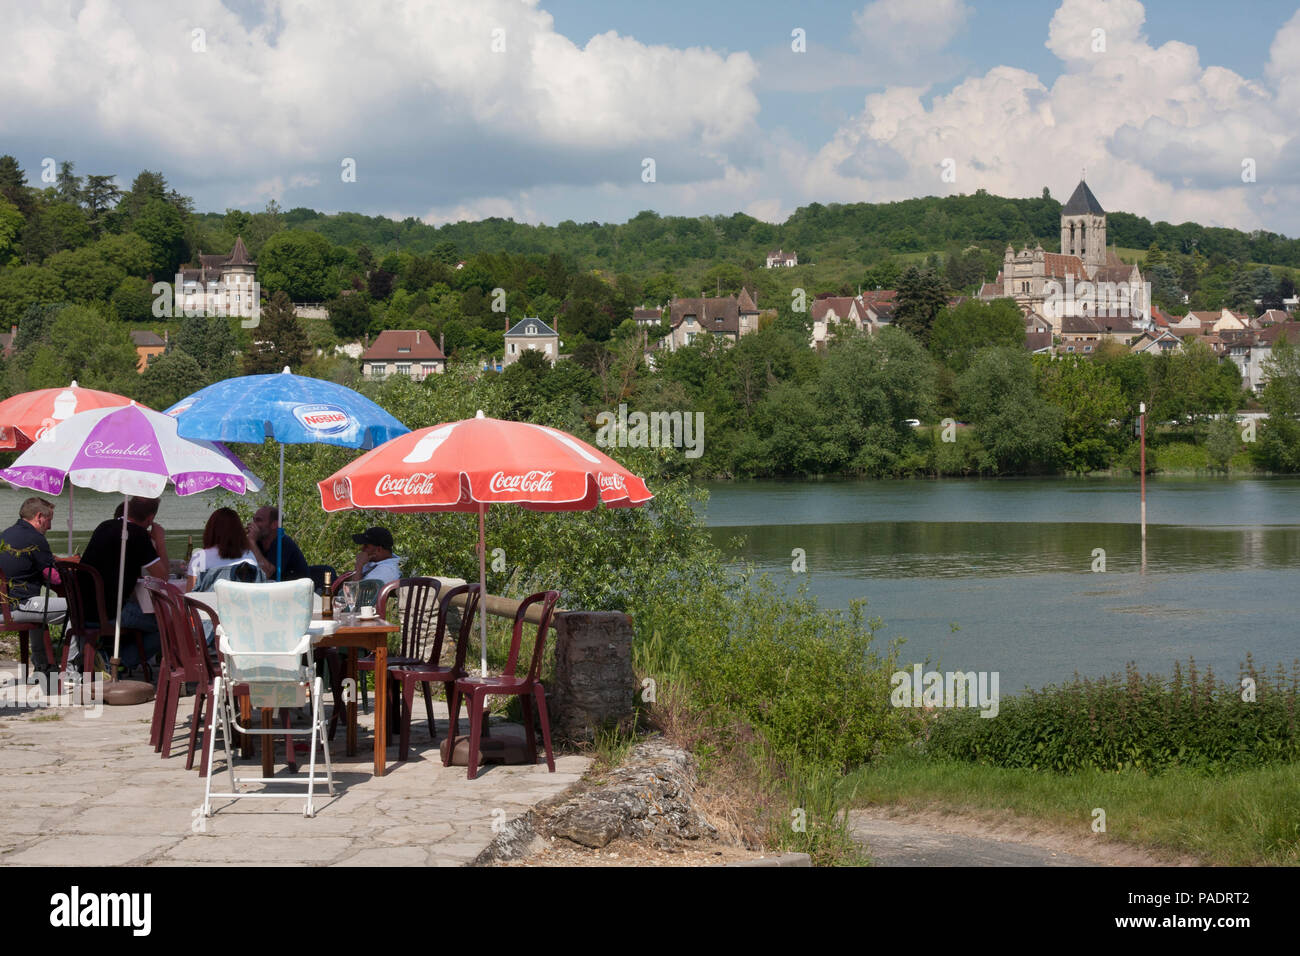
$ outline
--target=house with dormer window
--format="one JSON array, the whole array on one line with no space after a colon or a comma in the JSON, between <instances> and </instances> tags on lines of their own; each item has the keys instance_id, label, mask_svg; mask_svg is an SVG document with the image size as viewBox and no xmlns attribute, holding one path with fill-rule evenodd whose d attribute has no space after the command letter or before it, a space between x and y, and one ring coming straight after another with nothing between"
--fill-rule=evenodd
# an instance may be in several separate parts
<instances>
[{"instance_id":1,"label":"house with dormer window","mask_svg":"<svg viewBox=\"0 0 1300 956\"><path fill-rule=\"evenodd\" d=\"M536 317L526 317L505 333L505 352L502 366L509 366L519 359L525 350L532 349L541 352L553 365L558 357L559 347L558 332L546 323Z\"/></svg>"},{"instance_id":2,"label":"house with dormer window","mask_svg":"<svg viewBox=\"0 0 1300 956\"><path fill-rule=\"evenodd\" d=\"M419 382L429 375L444 373L446 368L446 358L440 346L427 331L420 330L383 330L361 357L363 379L378 380L399 374Z\"/></svg>"}]
</instances>

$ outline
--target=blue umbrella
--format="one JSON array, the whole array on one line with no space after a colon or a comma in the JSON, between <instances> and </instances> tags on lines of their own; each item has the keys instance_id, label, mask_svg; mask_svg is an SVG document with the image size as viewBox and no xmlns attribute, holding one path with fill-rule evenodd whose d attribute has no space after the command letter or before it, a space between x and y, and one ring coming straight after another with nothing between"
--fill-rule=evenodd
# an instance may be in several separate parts
<instances>
[{"instance_id":1,"label":"blue umbrella","mask_svg":"<svg viewBox=\"0 0 1300 956\"><path fill-rule=\"evenodd\" d=\"M381 407L355 391L333 382L292 374L286 366L282 373L243 376L214 383L175 403L165 413L178 419L178 434L185 438L257 444L270 437L280 444L278 510L283 521L284 444L322 443L367 450L408 432L408 428ZM281 575L283 527L277 533L277 580Z\"/></svg>"}]
</instances>

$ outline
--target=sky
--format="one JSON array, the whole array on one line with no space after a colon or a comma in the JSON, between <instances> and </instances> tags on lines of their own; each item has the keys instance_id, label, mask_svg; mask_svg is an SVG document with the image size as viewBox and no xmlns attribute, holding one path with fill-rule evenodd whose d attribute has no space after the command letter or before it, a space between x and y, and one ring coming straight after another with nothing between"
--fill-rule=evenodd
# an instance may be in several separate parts
<instances>
[{"instance_id":1,"label":"sky","mask_svg":"<svg viewBox=\"0 0 1300 956\"><path fill-rule=\"evenodd\" d=\"M681 216L744 213L777 223L808 203L878 202L985 190L999 195L1068 197L1083 173L1104 207L1162 220L1300 234L1300 158L1292 131L1300 128L1300 13L1295 2L1167 0L808 0L800 5L772 0L376 0L364 3L297 0L198 0L185 4L91 0L0 0L11 55L0 61L0 152L16 155L34 186L54 163L73 161L77 174L116 174L124 188L140 169L158 170L201 211L303 206L441 223L498 216L529 222L624 221L644 209Z\"/></svg>"}]
</instances>

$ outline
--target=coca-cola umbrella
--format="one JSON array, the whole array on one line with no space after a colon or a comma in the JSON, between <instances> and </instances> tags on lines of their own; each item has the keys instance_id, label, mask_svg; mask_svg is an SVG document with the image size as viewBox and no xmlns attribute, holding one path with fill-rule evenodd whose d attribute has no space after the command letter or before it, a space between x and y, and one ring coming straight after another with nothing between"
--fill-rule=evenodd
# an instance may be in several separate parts
<instances>
[{"instance_id":1,"label":"coca-cola umbrella","mask_svg":"<svg viewBox=\"0 0 1300 956\"><path fill-rule=\"evenodd\" d=\"M653 498L644 481L592 446L560 430L534 424L486 418L480 410L476 418L433 426L400 436L365 454L318 484L324 510L373 509L400 512L473 512L479 515L478 557L481 587L486 590L485 512L490 504L512 503L534 511L589 511L601 503L609 507L636 507ZM486 615L480 621L483 672L486 677Z\"/></svg>"},{"instance_id":2,"label":"coca-cola umbrella","mask_svg":"<svg viewBox=\"0 0 1300 956\"><path fill-rule=\"evenodd\" d=\"M68 387L40 389L15 395L0 402L0 450L22 450L28 448L50 429L62 421L79 412L100 408L128 406L132 400L119 394L81 387L74 379ZM67 525L68 541L68 553L72 554L73 514L73 491L70 485Z\"/></svg>"}]
</instances>

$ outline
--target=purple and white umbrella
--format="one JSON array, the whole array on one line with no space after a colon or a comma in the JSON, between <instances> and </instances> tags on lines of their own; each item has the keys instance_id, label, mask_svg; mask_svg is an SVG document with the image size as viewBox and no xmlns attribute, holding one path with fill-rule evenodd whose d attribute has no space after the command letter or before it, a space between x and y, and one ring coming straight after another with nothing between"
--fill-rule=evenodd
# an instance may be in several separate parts
<instances>
[{"instance_id":1,"label":"purple and white umbrella","mask_svg":"<svg viewBox=\"0 0 1300 956\"><path fill-rule=\"evenodd\" d=\"M45 431L9 468L0 469L0 477L14 485L54 496L60 495L65 481L102 492L152 498L160 496L170 480L178 495L186 496L221 487L237 494L260 490L261 484L228 449L219 443L179 438L176 418L132 404L124 407L95 409L75 414ZM113 677L120 650L120 624L127 529L123 519L119 571Z\"/></svg>"}]
</instances>

